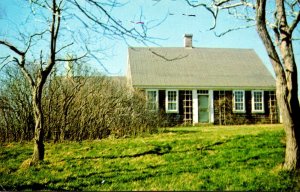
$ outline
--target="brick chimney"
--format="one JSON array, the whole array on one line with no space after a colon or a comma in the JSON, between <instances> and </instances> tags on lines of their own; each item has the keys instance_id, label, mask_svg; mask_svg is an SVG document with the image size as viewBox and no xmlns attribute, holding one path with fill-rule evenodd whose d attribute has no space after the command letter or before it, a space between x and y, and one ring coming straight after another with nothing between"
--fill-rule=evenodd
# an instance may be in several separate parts
<instances>
[{"instance_id":1,"label":"brick chimney","mask_svg":"<svg viewBox=\"0 0 300 192\"><path fill-rule=\"evenodd\" d=\"M192 39L193 35L191 34L185 34L184 37L184 47L187 48L192 48L193 47L192 44Z\"/></svg>"}]
</instances>

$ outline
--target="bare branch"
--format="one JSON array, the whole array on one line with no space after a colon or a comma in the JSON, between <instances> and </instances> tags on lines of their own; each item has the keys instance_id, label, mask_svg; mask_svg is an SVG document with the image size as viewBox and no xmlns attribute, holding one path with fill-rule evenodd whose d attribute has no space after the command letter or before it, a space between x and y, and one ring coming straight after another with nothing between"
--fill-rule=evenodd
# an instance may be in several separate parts
<instances>
[{"instance_id":1,"label":"bare branch","mask_svg":"<svg viewBox=\"0 0 300 192\"><path fill-rule=\"evenodd\" d=\"M56 54L63 50L64 49L74 44L73 42L71 43L70 43L62 47L57 51L56 50Z\"/></svg>"},{"instance_id":2,"label":"bare branch","mask_svg":"<svg viewBox=\"0 0 300 192\"><path fill-rule=\"evenodd\" d=\"M18 65L25 76L33 87L34 83L35 85L34 81L31 76L29 72L26 70L25 65L25 58L26 52L21 51L13 45L5 41L0 40L0 44L1 44L7 47L20 56L21 56L21 61L15 57L13 59Z\"/></svg>"},{"instance_id":3,"label":"bare branch","mask_svg":"<svg viewBox=\"0 0 300 192\"><path fill-rule=\"evenodd\" d=\"M100 21L97 17L90 12L86 10L79 4L77 0L74 0L73 4L90 20L101 26L104 30L109 31L112 35L120 37L124 39L125 39L125 37L135 38L133 39L142 41L145 40L146 36L144 32L144 35L134 28L128 29L123 26L120 22L113 18L101 4L93 0L85 0L96 7L101 12L107 17L107 23L104 23ZM88 25L85 23L84 21L84 25Z\"/></svg>"},{"instance_id":4,"label":"bare branch","mask_svg":"<svg viewBox=\"0 0 300 192\"><path fill-rule=\"evenodd\" d=\"M3 66L0 68L0 72L8 63L10 63L11 61L8 61L7 63L5 63L10 56L6 56L6 57L0 57L0 60L2 60L0 64L1 66L3 64ZM5 64L4 63L5 63Z\"/></svg>"},{"instance_id":5,"label":"bare branch","mask_svg":"<svg viewBox=\"0 0 300 192\"><path fill-rule=\"evenodd\" d=\"M31 87L34 87L35 86L35 82L29 72L25 67L25 56L22 56L21 62L16 58L14 56L14 61L17 63L25 77L28 81L30 83Z\"/></svg>"},{"instance_id":6,"label":"bare branch","mask_svg":"<svg viewBox=\"0 0 300 192\"><path fill-rule=\"evenodd\" d=\"M40 33L36 33L30 36L29 39L27 47L24 53L28 53L26 52L30 49L33 38L37 36L41 36L50 30L48 30L48 29L44 31L43 31Z\"/></svg>"},{"instance_id":7,"label":"bare branch","mask_svg":"<svg viewBox=\"0 0 300 192\"><path fill-rule=\"evenodd\" d=\"M132 31L128 30L124 27L111 16L103 7L104 6L102 6L98 3L93 0L86 0L90 2L100 9L108 18L110 20L117 26L121 29L129 33Z\"/></svg>"},{"instance_id":8,"label":"bare branch","mask_svg":"<svg viewBox=\"0 0 300 192\"><path fill-rule=\"evenodd\" d=\"M0 60L2 60L0 64L2 64L11 56L6 56L4 57L0 57Z\"/></svg>"},{"instance_id":9,"label":"bare branch","mask_svg":"<svg viewBox=\"0 0 300 192\"><path fill-rule=\"evenodd\" d=\"M24 56L25 54L26 53L20 50L15 46L6 41L0 40L0 44L1 44L12 50L12 51L21 56Z\"/></svg>"},{"instance_id":10,"label":"bare branch","mask_svg":"<svg viewBox=\"0 0 300 192\"><path fill-rule=\"evenodd\" d=\"M182 55L180 55L176 57L172 58L167 58L167 57L156 52L151 49L149 49L150 52L155 55L165 60L166 61L171 61L183 59L187 57L189 56L187 55L180 56Z\"/></svg>"},{"instance_id":11,"label":"bare branch","mask_svg":"<svg viewBox=\"0 0 300 192\"><path fill-rule=\"evenodd\" d=\"M51 44L50 53L50 59L47 66L46 67L42 72L43 83L45 82L47 77L51 71L55 64L56 51L57 45L57 41L58 33L60 28L61 18L61 11L60 7L56 4L56 0L53 0L52 5L52 14L51 33L51 39L50 46ZM60 3L62 2L61 0Z\"/></svg>"},{"instance_id":12,"label":"bare branch","mask_svg":"<svg viewBox=\"0 0 300 192\"><path fill-rule=\"evenodd\" d=\"M246 0L241 0L240 2L236 3L231 3L231 0L224 0L226 1L221 1L221 3L215 3L215 6L219 7L219 9L229 9L243 6L243 7L247 6L245 7L251 7L249 8L255 9L255 6L251 3L244 1ZM225 4L224 5L224 6L221 5ZM227 3L229 4L226 4Z\"/></svg>"},{"instance_id":13,"label":"bare branch","mask_svg":"<svg viewBox=\"0 0 300 192\"><path fill-rule=\"evenodd\" d=\"M255 26L255 24L251 24L253 25L244 26L235 28L228 29L228 30L223 32L219 34L218 34L215 32L214 31L215 36L220 37L226 35L226 34L231 32L234 31L240 30L243 29L247 29Z\"/></svg>"},{"instance_id":14,"label":"bare branch","mask_svg":"<svg viewBox=\"0 0 300 192\"><path fill-rule=\"evenodd\" d=\"M294 30L297 26L300 21L300 10L297 14L297 15L295 19L292 23L289 29L289 33L292 34Z\"/></svg>"},{"instance_id":15,"label":"bare branch","mask_svg":"<svg viewBox=\"0 0 300 192\"><path fill-rule=\"evenodd\" d=\"M106 68L104 64L100 61L99 57L98 57L94 54L92 52L87 46L86 44L85 47L91 57L97 61L102 67L105 71L105 72L109 73L108 69Z\"/></svg>"},{"instance_id":16,"label":"bare branch","mask_svg":"<svg viewBox=\"0 0 300 192\"><path fill-rule=\"evenodd\" d=\"M54 60L56 61L77 61L87 56L87 53L85 53L85 54L79 57L66 59L60 58Z\"/></svg>"},{"instance_id":17,"label":"bare branch","mask_svg":"<svg viewBox=\"0 0 300 192\"><path fill-rule=\"evenodd\" d=\"M217 1L214 1L214 4L217 6L221 6L226 3L230 2L232 0L221 0Z\"/></svg>"},{"instance_id":18,"label":"bare branch","mask_svg":"<svg viewBox=\"0 0 300 192\"><path fill-rule=\"evenodd\" d=\"M103 23L98 20L97 20L88 14L77 2L78 1L73 1L75 2L74 5L77 6L78 9L89 19L93 21L98 24L106 30L110 31L112 30ZM85 26L88 26L88 24L81 19L79 20L83 22Z\"/></svg>"},{"instance_id":19,"label":"bare branch","mask_svg":"<svg viewBox=\"0 0 300 192\"><path fill-rule=\"evenodd\" d=\"M214 8L204 3L194 4L192 3L188 0L186 0L187 4L190 6L195 8L196 7L202 7L206 9L213 17L213 24L210 28L209 30L212 30L216 28L216 22L218 14L219 8L218 10L218 6L215 6Z\"/></svg>"}]
</instances>

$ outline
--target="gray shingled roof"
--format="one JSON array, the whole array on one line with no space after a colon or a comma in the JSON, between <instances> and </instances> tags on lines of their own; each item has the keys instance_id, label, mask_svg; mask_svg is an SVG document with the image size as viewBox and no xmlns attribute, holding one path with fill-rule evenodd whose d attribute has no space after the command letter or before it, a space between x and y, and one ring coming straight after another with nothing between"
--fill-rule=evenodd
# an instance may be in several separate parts
<instances>
[{"instance_id":1,"label":"gray shingled roof","mask_svg":"<svg viewBox=\"0 0 300 192\"><path fill-rule=\"evenodd\" d=\"M212 48L143 48L131 47L129 50L129 64L128 75L131 81L133 87L146 88L157 88L161 87L170 88L213 88L218 89L222 88L267 89L275 89L275 80L254 51L250 49L234 49Z\"/></svg>"}]
</instances>

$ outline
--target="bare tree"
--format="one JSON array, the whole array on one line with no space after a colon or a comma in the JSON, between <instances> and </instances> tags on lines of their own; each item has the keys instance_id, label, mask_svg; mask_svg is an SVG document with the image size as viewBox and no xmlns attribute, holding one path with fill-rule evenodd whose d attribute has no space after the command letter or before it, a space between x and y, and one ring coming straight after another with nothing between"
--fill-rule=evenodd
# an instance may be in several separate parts
<instances>
[{"instance_id":1,"label":"bare tree","mask_svg":"<svg viewBox=\"0 0 300 192\"><path fill-rule=\"evenodd\" d=\"M43 89L48 77L56 64L68 61L77 61L85 57L97 58L88 43L81 43L91 41L91 36L95 35L99 38L99 34L111 38L118 38L123 39L132 38L138 41L142 41L147 38L146 33L147 29L144 25L139 31L135 28L128 28L124 26L115 18L111 15L111 11L114 7L121 6L117 1L109 1L105 2L98 0L86 0L82 1L72 0L31 0L27 2L32 11L31 16L26 20L32 29L26 34L25 30L20 30L18 39L14 38L10 38L3 36L0 40L0 44L8 49L12 52L7 56L0 56L1 60L1 65L6 65L12 63L16 64L22 72L30 85L35 126L34 141L34 148L32 158L29 164L35 164L44 159L45 150L44 147L44 115L42 107ZM73 22L80 23L85 33L83 36L82 31L78 32L77 36L73 35L74 31L65 26L71 17ZM65 58L68 52L72 47L74 51L81 53L81 56L74 58ZM77 43L77 47L73 46ZM92 34L90 37L88 34ZM29 22L27 21L33 19Z\"/></svg>"},{"instance_id":2,"label":"bare tree","mask_svg":"<svg viewBox=\"0 0 300 192\"><path fill-rule=\"evenodd\" d=\"M235 30L256 26L259 35L265 47L274 70L276 77L276 94L280 110L283 118L283 122L286 134L286 148L284 168L291 170L299 170L300 166L300 120L299 118L300 110L298 98L298 91L297 68L293 47L294 35L300 20L300 0L283 0L269 1L268 5L266 0L258 0L254 1L246 0L214 0L209 3L195 3L195 1L185 0L191 7L203 7L213 15L213 24L210 30L214 30L217 25L217 19L221 11L225 11L236 19L241 19L246 21L247 25L229 29L217 36L221 36Z\"/></svg>"},{"instance_id":3,"label":"bare tree","mask_svg":"<svg viewBox=\"0 0 300 192\"><path fill-rule=\"evenodd\" d=\"M0 89L0 110L2 114L0 116L0 128L3 134L1 140L4 141L17 141L28 140L32 138L33 120L33 116L31 102L30 88L28 82L24 82L24 78L21 72L16 68L10 67L12 68L6 68L3 75L1 76L0 81L1 86Z\"/></svg>"}]
</instances>

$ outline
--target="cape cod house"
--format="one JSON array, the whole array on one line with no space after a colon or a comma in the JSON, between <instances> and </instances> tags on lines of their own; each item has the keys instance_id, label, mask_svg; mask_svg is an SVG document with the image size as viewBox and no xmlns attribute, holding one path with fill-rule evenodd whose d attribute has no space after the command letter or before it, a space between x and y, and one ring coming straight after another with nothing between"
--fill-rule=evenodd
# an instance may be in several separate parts
<instances>
[{"instance_id":1,"label":"cape cod house","mask_svg":"<svg viewBox=\"0 0 300 192\"><path fill-rule=\"evenodd\" d=\"M179 123L186 123L190 124L203 123L226 124L265 123L278 123L279 116L275 94L275 80L256 54L254 50L248 49L212 48L196 48L192 46L192 35L184 35L184 47L153 48L145 47L130 47L128 50L128 63L127 82L135 89L144 90L149 110L162 111L175 121Z\"/></svg>"}]
</instances>

